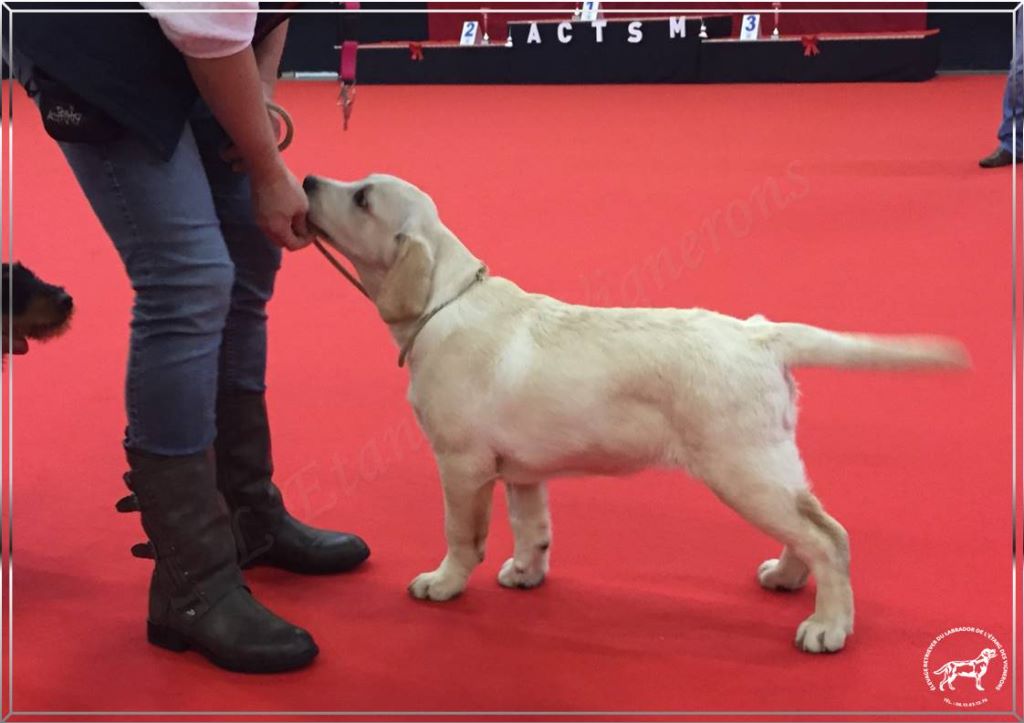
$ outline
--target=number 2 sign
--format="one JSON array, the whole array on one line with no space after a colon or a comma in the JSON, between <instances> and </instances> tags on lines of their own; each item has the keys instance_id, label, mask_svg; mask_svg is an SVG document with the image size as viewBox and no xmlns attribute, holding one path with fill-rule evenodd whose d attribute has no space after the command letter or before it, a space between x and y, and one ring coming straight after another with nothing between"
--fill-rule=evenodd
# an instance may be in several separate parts
<instances>
[{"instance_id":1,"label":"number 2 sign","mask_svg":"<svg viewBox=\"0 0 1024 723\"><path fill-rule=\"evenodd\" d=\"M465 21L463 25L460 40L460 45L475 45L478 43L479 23L476 21Z\"/></svg>"}]
</instances>

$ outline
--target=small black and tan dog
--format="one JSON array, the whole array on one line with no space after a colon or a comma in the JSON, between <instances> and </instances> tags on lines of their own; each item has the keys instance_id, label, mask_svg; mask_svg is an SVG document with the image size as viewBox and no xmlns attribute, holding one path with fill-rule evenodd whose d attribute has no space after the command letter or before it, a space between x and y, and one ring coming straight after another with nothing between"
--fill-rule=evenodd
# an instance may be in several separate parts
<instances>
[{"instance_id":1,"label":"small black and tan dog","mask_svg":"<svg viewBox=\"0 0 1024 723\"><path fill-rule=\"evenodd\" d=\"M28 340L46 340L59 335L67 329L74 309L73 299L63 288L45 282L20 263L11 264L5 263L2 267L2 353L24 354L28 349Z\"/></svg>"}]
</instances>

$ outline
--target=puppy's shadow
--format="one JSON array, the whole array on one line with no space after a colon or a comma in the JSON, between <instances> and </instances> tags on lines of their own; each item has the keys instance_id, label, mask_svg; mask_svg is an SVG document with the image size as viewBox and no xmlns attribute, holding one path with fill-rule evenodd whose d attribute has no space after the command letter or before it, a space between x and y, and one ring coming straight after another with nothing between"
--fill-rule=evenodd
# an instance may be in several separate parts
<instances>
[{"instance_id":1,"label":"puppy's shadow","mask_svg":"<svg viewBox=\"0 0 1024 723\"><path fill-rule=\"evenodd\" d=\"M607 581L581 580L562 573L545 582L540 588L530 591L496 589L486 596L493 600L482 601L482 608L498 602L495 596L523 597L510 606L530 624L518 626L521 633L543 647L568 648L583 653L643 659L658 655L675 656L684 649L697 655L734 664L736 641L743 641L752 665L777 666L779 649L790 644L797 624L811 612L814 602L813 592L776 593L762 589L755 580L743 581L676 575L653 584L640 580ZM508 625L508 618L483 624ZM755 652L762 647L767 651L762 657ZM477 596L484 591L472 590L470 594Z\"/></svg>"}]
</instances>

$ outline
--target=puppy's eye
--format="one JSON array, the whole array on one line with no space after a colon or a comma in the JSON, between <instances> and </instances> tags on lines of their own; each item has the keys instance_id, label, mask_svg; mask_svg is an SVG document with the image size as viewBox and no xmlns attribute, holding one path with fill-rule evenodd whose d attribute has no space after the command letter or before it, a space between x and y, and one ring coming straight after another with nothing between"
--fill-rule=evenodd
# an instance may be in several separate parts
<instances>
[{"instance_id":1,"label":"puppy's eye","mask_svg":"<svg viewBox=\"0 0 1024 723\"><path fill-rule=\"evenodd\" d=\"M353 199L356 206L364 211L369 210L368 193L368 188L366 187L361 188L354 194Z\"/></svg>"}]
</instances>

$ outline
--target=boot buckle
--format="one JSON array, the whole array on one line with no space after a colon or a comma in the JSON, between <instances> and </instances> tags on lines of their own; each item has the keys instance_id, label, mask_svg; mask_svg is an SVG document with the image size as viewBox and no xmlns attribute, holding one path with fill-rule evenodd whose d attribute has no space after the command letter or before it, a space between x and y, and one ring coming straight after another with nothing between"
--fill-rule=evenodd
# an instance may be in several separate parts
<instances>
[{"instance_id":1,"label":"boot buckle","mask_svg":"<svg viewBox=\"0 0 1024 723\"><path fill-rule=\"evenodd\" d=\"M152 543L147 541L143 543L137 543L131 547L131 553L134 557L144 559L151 559L155 560L157 557L155 548Z\"/></svg>"},{"instance_id":2,"label":"boot buckle","mask_svg":"<svg viewBox=\"0 0 1024 723\"><path fill-rule=\"evenodd\" d=\"M137 496L133 493L132 493L118 500L115 506L116 511L120 513L140 512L139 502Z\"/></svg>"}]
</instances>

